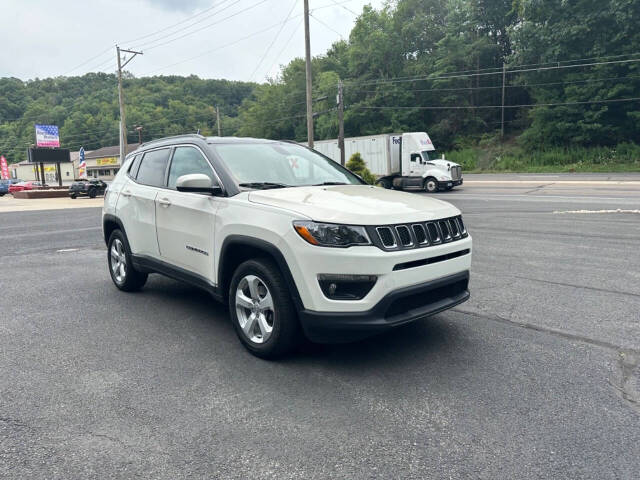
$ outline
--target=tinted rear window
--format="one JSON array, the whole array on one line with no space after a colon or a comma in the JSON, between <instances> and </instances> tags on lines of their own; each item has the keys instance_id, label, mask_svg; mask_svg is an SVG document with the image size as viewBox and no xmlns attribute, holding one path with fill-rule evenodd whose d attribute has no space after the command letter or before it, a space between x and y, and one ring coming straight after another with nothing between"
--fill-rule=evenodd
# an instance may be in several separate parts
<instances>
[{"instance_id":1,"label":"tinted rear window","mask_svg":"<svg viewBox=\"0 0 640 480\"><path fill-rule=\"evenodd\" d=\"M137 173L136 180L140 183L147 185L162 187L165 183L165 176L169 155L170 149L159 149L144 154Z\"/></svg>"}]
</instances>

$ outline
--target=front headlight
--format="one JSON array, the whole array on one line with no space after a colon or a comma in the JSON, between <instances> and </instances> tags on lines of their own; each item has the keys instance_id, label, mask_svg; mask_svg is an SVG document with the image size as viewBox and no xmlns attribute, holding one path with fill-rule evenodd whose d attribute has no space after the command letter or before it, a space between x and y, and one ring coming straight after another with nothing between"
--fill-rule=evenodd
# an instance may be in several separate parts
<instances>
[{"instance_id":1,"label":"front headlight","mask_svg":"<svg viewBox=\"0 0 640 480\"><path fill-rule=\"evenodd\" d=\"M357 245L370 245L372 244L364 227L335 224L319 223L308 221L294 221L293 225L297 233L305 240L309 243L314 245L332 247L345 247Z\"/></svg>"}]
</instances>

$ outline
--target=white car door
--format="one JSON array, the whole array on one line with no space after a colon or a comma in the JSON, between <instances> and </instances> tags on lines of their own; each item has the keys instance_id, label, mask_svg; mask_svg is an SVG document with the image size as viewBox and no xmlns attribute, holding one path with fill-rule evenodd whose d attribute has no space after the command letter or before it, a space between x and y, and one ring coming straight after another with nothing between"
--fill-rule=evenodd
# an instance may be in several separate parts
<instances>
[{"instance_id":1,"label":"white car door","mask_svg":"<svg viewBox=\"0 0 640 480\"><path fill-rule=\"evenodd\" d=\"M117 215L123 223L132 253L138 255L143 255L158 258L159 252L156 234L156 206L155 202L159 189L164 186L167 166L171 150L170 148L162 148L145 152L141 159L136 159L133 163L126 183L122 187L117 203Z\"/></svg>"},{"instance_id":2,"label":"white car door","mask_svg":"<svg viewBox=\"0 0 640 480\"><path fill-rule=\"evenodd\" d=\"M211 165L199 148L186 145L175 147L169 169L167 188L160 191L156 199L156 228L161 259L169 264L183 268L210 281L214 280L214 223L216 211L219 205L219 199L210 195L188 192L180 192L175 189L177 179L183 175L198 173L208 175L214 183L219 183Z\"/></svg>"}]
</instances>

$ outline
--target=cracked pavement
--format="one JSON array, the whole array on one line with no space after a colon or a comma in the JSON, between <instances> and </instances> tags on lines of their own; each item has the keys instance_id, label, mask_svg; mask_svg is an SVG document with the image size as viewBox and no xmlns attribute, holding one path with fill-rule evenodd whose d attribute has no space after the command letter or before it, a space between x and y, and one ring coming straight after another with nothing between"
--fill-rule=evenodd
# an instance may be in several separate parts
<instances>
[{"instance_id":1,"label":"cracked pavement","mask_svg":"<svg viewBox=\"0 0 640 480\"><path fill-rule=\"evenodd\" d=\"M248 355L237 341L225 309L200 290L154 275L141 293L125 294L112 287L106 268L106 251L100 237L99 208L0 213L0 236L3 246L3 308L0 317L0 477L9 479L130 478L555 478L636 479L640 464L640 214L552 214L564 210L638 209L640 188L619 183L609 185L557 185L535 178L543 187L532 192L530 183L473 185L437 196L458 205L475 240L470 301L451 310L360 343L308 348L280 362L266 362Z\"/></svg>"}]
</instances>

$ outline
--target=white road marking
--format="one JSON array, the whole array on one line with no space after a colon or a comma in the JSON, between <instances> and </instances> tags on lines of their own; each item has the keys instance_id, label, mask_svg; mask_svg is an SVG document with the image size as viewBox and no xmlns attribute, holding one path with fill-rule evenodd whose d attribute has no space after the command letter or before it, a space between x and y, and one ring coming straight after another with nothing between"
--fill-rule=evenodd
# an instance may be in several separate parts
<instances>
[{"instance_id":1,"label":"white road marking","mask_svg":"<svg viewBox=\"0 0 640 480\"><path fill-rule=\"evenodd\" d=\"M80 250L77 248L65 248L67 249L62 249L56 250L56 253L59 253L72 252Z\"/></svg>"},{"instance_id":2,"label":"white road marking","mask_svg":"<svg viewBox=\"0 0 640 480\"><path fill-rule=\"evenodd\" d=\"M578 210L556 211L552 212L555 214L594 214L609 213L613 213L640 214L640 209L611 209L609 210Z\"/></svg>"}]
</instances>

